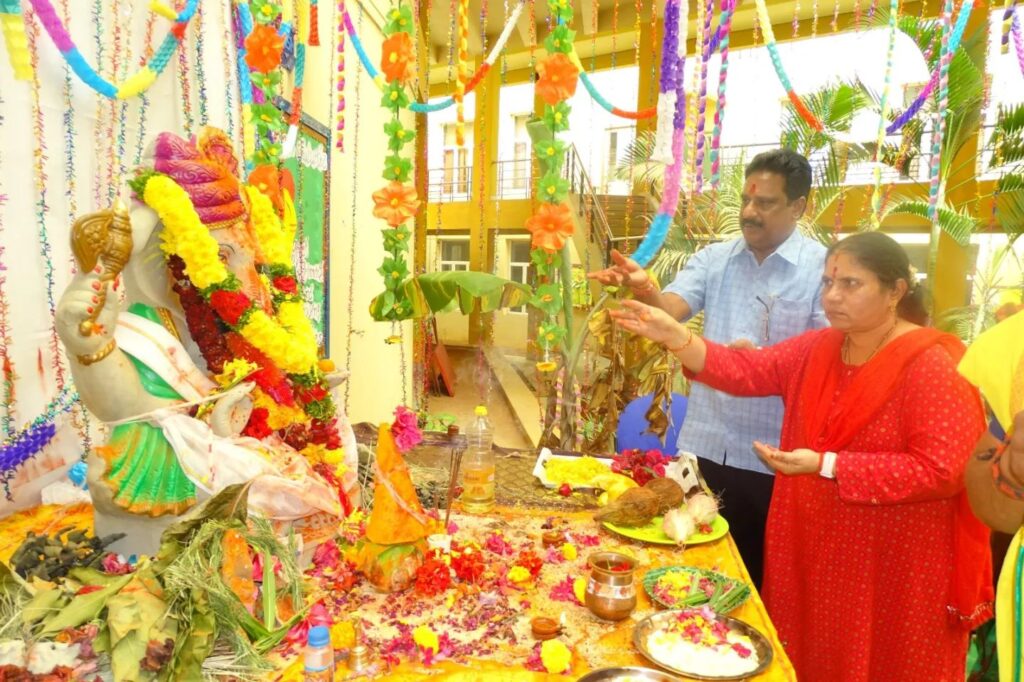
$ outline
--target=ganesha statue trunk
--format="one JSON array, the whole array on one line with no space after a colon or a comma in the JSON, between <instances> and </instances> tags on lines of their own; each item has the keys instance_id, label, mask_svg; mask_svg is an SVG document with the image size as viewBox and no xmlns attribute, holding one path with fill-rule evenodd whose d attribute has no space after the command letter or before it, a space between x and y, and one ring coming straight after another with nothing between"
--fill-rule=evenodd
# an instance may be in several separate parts
<instances>
[{"instance_id":1,"label":"ganesha statue trunk","mask_svg":"<svg viewBox=\"0 0 1024 682\"><path fill-rule=\"evenodd\" d=\"M331 534L358 499L356 442L345 415L332 398L332 388L344 378L318 358L316 337L306 317L291 260L296 217L290 194L280 190L276 167L259 167L244 185L236 176L239 167L225 134L207 127L191 142L165 132L152 145L148 165L130 182L136 202L130 214L123 205L78 220L72 232L73 250L81 268L63 294L57 312L57 329L66 348L77 388L86 407L111 427L109 440L88 453L88 477L98 531L127 533L115 550L131 554L154 554L163 529L198 503L229 485L250 481L249 508L282 527L298 529L309 545Z\"/></svg>"}]
</instances>

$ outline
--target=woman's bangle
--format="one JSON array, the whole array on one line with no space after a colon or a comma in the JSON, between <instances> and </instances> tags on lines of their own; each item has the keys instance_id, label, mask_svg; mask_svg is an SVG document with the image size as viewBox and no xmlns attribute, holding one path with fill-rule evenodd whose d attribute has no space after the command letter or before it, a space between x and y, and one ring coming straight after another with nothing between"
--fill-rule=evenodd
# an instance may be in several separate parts
<instances>
[{"instance_id":1,"label":"woman's bangle","mask_svg":"<svg viewBox=\"0 0 1024 682\"><path fill-rule=\"evenodd\" d=\"M689 336L686 342L681 346L673 348L666 346L666 348L670 353L675 354L682 351L687 349L692 343L694 339L694 333L687 327L683 327L686 328Z\"/></svg>"}]
</instances>

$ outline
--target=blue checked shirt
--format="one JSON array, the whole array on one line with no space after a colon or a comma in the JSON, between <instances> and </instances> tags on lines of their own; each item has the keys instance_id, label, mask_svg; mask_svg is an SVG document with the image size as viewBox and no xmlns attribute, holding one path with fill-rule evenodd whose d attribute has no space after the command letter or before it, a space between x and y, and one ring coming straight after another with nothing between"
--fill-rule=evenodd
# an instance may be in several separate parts
<instances>
[{"instance_id":1,"label":"blue checked shirt","mask_svg":"<svg viewBox=\"0 0 1024 682\"><path fill-rule=\"evenodd\" d=\"M821 285L826 249L818 242L802 235L797 230L772 254L759 265L742 238L710 245L691 257L684 268L664 291L678 295L686 301L694 315L704 309L704 336L710 340L726 344L745 338L760 347L772 345L811 329L825 327L827 323L821 304ZM760 472L770 472L751 449L754 439L778 446L784 406L780 398L737 398L694 382L691 388L685 420L678 437L677 448L728 466Z\"/></svg>"}]
</instances>

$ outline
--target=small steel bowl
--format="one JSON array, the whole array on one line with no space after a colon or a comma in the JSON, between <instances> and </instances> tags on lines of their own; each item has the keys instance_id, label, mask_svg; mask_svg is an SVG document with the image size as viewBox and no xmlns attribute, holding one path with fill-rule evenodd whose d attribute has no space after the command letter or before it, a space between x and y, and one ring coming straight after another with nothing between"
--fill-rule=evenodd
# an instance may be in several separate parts
<instances>
[{"instance_id":1,"label":"small steel bowl","mask_svg":"<svg viewBox=\"0 0 1024 682\"><path fill-rule=\"evenodd\" d=\"M579 678L577 682L612 682L628 680L643 680L647 682L683 682L680 678L658 670L640 667L612 667L594 670Z\"/></svg>"}]
</instances>

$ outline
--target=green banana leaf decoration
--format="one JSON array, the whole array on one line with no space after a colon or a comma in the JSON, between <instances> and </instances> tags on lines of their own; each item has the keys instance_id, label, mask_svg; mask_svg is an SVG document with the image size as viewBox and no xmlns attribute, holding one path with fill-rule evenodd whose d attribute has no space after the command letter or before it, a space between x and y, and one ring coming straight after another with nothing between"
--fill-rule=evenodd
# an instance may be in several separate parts
<instances>
[{"instance_id":1,"label":"green banana leaf decoration","mask_svg":"<svg viewBox=\"0 0 1024 682\"><path fill-rule=\"evenodd\" d=\"M411 317L415 319L438 313L458 310L467 315L474 312L489 313L501 308L521 306L529 303L534 291L527 285L514 282L488 273L468 271L449 271L423 274L409 279L400 288L401 297L411 302ZM396 303L394 292L386 291L373 299L370 305L370 313L377 322L389 319L386 315Z\"/></svg>"}]
</instances>

